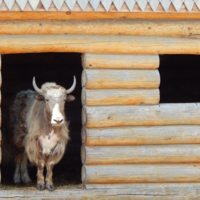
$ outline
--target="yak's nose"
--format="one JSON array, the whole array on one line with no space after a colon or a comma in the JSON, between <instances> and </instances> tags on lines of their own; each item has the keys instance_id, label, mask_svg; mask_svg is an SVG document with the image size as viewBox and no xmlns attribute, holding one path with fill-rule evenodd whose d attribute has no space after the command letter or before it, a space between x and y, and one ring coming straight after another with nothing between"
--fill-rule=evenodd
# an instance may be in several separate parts
<instances>
[{"instance_id":1,"label":"yak's nose","mask_svg":"<svg viewBox=\"0 0 200 200\"><path fill-rule=\"evenodd\" d=\"M60 111L59 106L60 105L56 104L53 109L51 121L51 124L57 126L55 125L59 125L63 124L64 120L64 118Z\"/></svg>"},{"instance_id":2,"label":"yak's nose","mask_svg":"<svg viewBox=\"0 0 200 200\"><path fill-rule=\"evenodd\" d=\"M58 119L60 120L53 119L56 123L61 124L59 123L63 122L63 119Z\"/></svg>"}]
</instances>

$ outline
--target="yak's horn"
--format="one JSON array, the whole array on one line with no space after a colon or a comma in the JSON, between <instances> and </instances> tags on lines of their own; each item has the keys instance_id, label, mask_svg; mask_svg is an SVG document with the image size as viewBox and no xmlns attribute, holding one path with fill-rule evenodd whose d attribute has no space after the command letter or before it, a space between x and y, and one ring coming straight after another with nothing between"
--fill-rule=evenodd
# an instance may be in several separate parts
<instances>
[{"instance_id":1,"label":"yak's horn","mask_svg":"<svg viewBox=\"0 0 200 200\"><path fill-rule=\"evenodd\" d=\"M71 93L75 88L76 86L76 79L74 75L74 78L73 85L71 86L72 87L67 90L66 91L67 94Z\"/></svg>"},{"instance_id":2,"label":"yak's horn","mask_svg":"<svg viewBox=\"0 0 200 200\"><path fill-rule=\"evenodd\" d=\"M37 92L41 94L43 93L41 89L37 87L35 80L35 77L33 77L33 86L36 92Z\"/></svg>"}]
</instances>

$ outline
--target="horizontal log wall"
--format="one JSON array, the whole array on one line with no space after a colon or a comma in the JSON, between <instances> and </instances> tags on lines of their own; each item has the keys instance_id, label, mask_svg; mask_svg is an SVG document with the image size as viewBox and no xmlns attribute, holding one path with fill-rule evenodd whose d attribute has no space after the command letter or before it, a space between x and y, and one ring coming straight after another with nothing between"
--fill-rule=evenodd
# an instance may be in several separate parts
<instances>
[{"instance_id":1,"label":"horizontal log wall","mask_svg":"<svg viewBox=\"0 0 200 200\"><path fill-rule=\"evenodd\" d=\"M107 54L88 54L88 53L82 55L82 60L83 68L92 69L157 69L159 66L159 56L157 55L129 55L111 54L113 55Z\"/></svg>"},{"instance_id":2,"label":"horizontal log wall","mask_svg":"<svg viewBox=\"0 0 200 200\"><path fill-rule=\"evenodd\" d=\"M106 20L111 19L139 19L139 20L143 19L144 20L148 19L156 20L154 19L161 20L159 19L170 20L176 20L174 19L186 21L186 19L191 20L199 20L200 16L200 13L190 12L192 13L183 13L177 12L179 13L173 12L169 13L147 12L19 12L8 11L4 12L0 12L0 21L23 20L21 21L28 20L80 20L93 20L102 19Z\"/></svg>"},{"instance_id":3,"label":"horizontal log wall","mask_svg":"<svg viewBox=\"0 0 200 200\"><path fill-rule=\"evenodd\" d=\"M139 105L117 106L84 106L82 112L82 124L89 128L102 128L106 127L127 126L135 126L170 125L198 125L200 124L199 120L200 114L199 104L195 103L190 103L186 104L171 104L149 105Z\"/></svg>"},{"instance_id":4,"label":"horizontal log wall","mask_svg":"<svg viewBox=\"0 0 200 200\"><path fill-rule=\"evenodd\" d=\"M144 104L158 104L160 99L159 96L159 89L97 89L86 89L83 87L81 96L82 104L85 105L89 106L93 106L100 105L98 106L105 105L123 105Z\"/></svg>"},{"instance_id":5,"label":"horizontal log wall","mask_svg":"<svg viewBox=\"0 0 200 200\"><path fill-rule=\"evenodd\" d=\"M119 146L138 145L142 145L146 144L147 145L152 144L150 145L161 144L200 144L200 125L177 125L171 126L140 126L118 127L96 128L87 128L83 127L81 133L82 143L88 146Z\"/></svg>"},{"instance_id":6,"label":"horizontal log wall","mask_svg":"<svg viewBox=\"0 0 200 200\"><path fill-rule=\"evenodd\" d=\"M156 164L128 164L128 165L125 164L121 165L84 165L82 168L82 180L84 184L106 184L127 183L131 183L135 182L136 183L140 182L147 183L155 183L160 182L158 183L177 182L199 182L200 178L200 164L164 164L160 165Z\"/></svg>"},{"instance_id":7,"label":"horizontal log wall","mask_svg":"<svg viewBox=\"0 0 200 200\"><path fill-rule=\"evenodd\" d=\"M180 145L150 145L128 146L88 146L82 145L81 151L81 155L82 163L86 165L91 165L124 164L148 164L153 163L151 164L172 163L196 163L200 162L200 144L182 144Z\"/></svg>"},{"instance_id":8,"label":"horizontal log wall","mask_svg":"<svg viewBox=\"0 0 200 200\"><path fill-rule=\"evenodd\" d=\"M198 103L180 104L169 104L151 105L159 103L159 91L160 77L156 70L158 61L155 62L156 57L149 55L149 62L140 60L145 55L136 55L135 58L130 55L123 55L119 58L117 55L93 54L84 54L82 60L84 69L82 75L82 102L83 106L82 115L82 139L81 158L84 165L82 169L82 180L86 188L95 188L98 184L107 186L111 188L116 186L123 187L124 184L129 183L133 184L139 182L145 183L172 182L198 182L199 178L199 161L200 149L199 145L200 141L199 120L200 115ZM157 83L152 85L156 79ZM140 85L136 84L137 80Z\"/></svg>"},{"instance_id":9,"label":"horizontal log wall","mask_svg":"<svg viewBox=\"0 0 200 200\"><path fill-rule=\"evenodd\" d=\"M13 53L25 53L54 52L81 52L96 53L119 54L184 54L200 54L200 42L197 34L194 38L178 37L159 37L147 36L113 35L74 35L70 34L62 35L35 35L31 34L29 35L0 35L0 53L4 54Z\"/></svg>"},{"instance_id":10,"label":"horizontal log wall","mask_svg":"<svg viewBox=\"0 0 200 200\"><path fill-rule=\"evenodd\" d=\"M127 19L109 19L105 20L65 20L59 21L53 20L49 21L45 20L41 21L24 21L0 21L0 34L54 34L97 34L116 35L120 34L127 35L155 36L190 36L199 34L200 25L198 20L151 20ZM84 15L84 13L81 14Z\"/></svg>"},{"instance_id":11,"label":"horizontal log wall","mask_svg":"<svg viewBox=\"0 0 200 200\"><path fill-rule=\"evenodd\" d=\"M82 75L82 86L86 88L87 89L99 89L124 88L122 89L129 88L158 88L160 83L160 78L158 70L108 70L88 69L84 69Z\"/></svg>"}]
</instances>

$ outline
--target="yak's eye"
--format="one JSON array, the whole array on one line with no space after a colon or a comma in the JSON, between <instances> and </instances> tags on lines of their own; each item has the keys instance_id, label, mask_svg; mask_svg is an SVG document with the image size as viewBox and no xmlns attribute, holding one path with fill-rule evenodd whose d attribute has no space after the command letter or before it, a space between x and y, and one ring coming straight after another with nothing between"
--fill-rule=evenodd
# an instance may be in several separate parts
<instances>
[{"instance_id":1,"label":"yak's eye","mask_svg":"<svg viewBox=\"0 0 200 200\"><path fill-rule=\"evenodd\" d=\"M49 102L49 99L45 99L46 102Z\"/></svg>"}]
</instances>

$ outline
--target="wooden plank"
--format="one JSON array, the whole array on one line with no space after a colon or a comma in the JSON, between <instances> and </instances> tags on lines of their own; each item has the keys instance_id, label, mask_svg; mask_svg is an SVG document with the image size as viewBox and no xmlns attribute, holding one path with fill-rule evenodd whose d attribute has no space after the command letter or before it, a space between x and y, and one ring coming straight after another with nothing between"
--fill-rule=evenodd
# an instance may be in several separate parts
<instances>
[{"instance_id":1,"label":"wooden plank","mask_svg":"<svg viewBox=\"0 0 200 200\"><path fill-rule=\"evenodd\" d=\"M100 184L135 183L165 183L193 182L199 182L200 176L200 164L193 163L195 164L161 164L163 165L155 164L144 164L110 165L83 165L82 170L82 182L87 185L88 184Z\"/></svg>"},{"instance_id":2,"label":"wooden plank","mask_svg":"<svg viewBox=\"0 0 200 200\"><path fill-rule=\"evenodd\" d=\"M155 19L177 19L181 20L190 19L197 19L197 21L200 17L200 13L196 12L191 12L193 13L187 12L178 13L176 12L165 12L161 13L157 12L108 12L73 12L69 11L65 12L55 12L51 11L47 12L39 11L35 12L31 11L21 12L6 11L1 11L0 14L0 19L1 21L8 20L8 21L13 20L83 20L104 19Z\"/></svg>"},{"instance_id":3,"label":"wooden plank","mask_svg":"<svg viewBox=\"0 0 200 200\"><path fill-rule=\"evenodd\" d=\"M157 69L159 66L159 56L157 55L133 55L127 54L128 55L123 55L115 54L117 55L111 54L113 55L105 54L87 54L87 53L82 55L82 64L83 68L92 69Z\"/></svg>"},{"instance_id":4,"label":"wooden plank","mask_svg":"<svg viewBox=\"0 0 200 200\"><path fill-rule=\"evenodd\" d=\"M200 119L200 113L199 104L195 103L186 103L184 104L178 103L176 104L170 104L148 105L111 106L84 106L82 110L82 124L89 128L115 127L116 126L142 126L163 125L200 125L199 117Z\"/></svg>"},{"instance_id":5,"label":"wooden plank","mask_svg":"<svg viewBox=\"0 0 200 200\"><path fill-rule=\"evenodd\" d=\"M122 127L100 128L87 128L83 127L81 133L82 142L87 146L117 146L132 145L165 144L200 144L200 125L176 125L174 126L143 126L139 127L135 126L131 127Z\"/></svg>"},{"instance_id":6,"label":"wooden plank","mask_svg":"<svg viewBox=\"0 0 200 200\"><path fill-rule=\"evenodd\" d=\"M82 78L81 83L82 81L82 86L86 88L87 89L109 89L132 88L158 88L160 83L160 76L158 70L112 70L84 69L82 73Z\"/></svg>"},{"instance_id":7,"label":"wooden plank","mask_svg":"<svg viewBox=\"0 0 200 200\"><path fill-rule=\"evenodd\" d=\"M159 90L160 89L97 89L99 90L93 89L86 89L83 87L81 96L82 104L83 105L88 105L86 106L93 105L91 106L98 105L122 105L127 104L125 105L142 104L158 104L160 99Z\"/></svg>"},{"instance_id":8,"label":"wooden plank","mask_svg":"<svg viewBox=\"0 0 200 200\"><path fill-rule=\"evenodd\" d=\"M151 200L172 200L198 199L200 194L199 190L200 184L198 183L175 183L149 184L138 183L134 184L122 184L123 188L118 187L121 184L112 184L112 189L108 189L110 185L101 184L101 187L96 189L89 189L90 186L95 186L92 184L87 184L88 189L72 188L74 187L68 186L62 189L56 189L53 193L46 190L42 191L44 192L39 192L32 188L27 186L13 189L0 189L0 199L15 199L22 200L27 199L31 200L38 199L56 199L63 200L67 198L66 197L72 200L78 199L76 200L84 199L91 200L95 199L106 200L119 200L123 199L127 200L132 199L142 200L146 199Z\"/></svg>"},{"instance_id":9,"label":"wooden plank","mask_svg":"<svg viewBox=\"0 0 200 200\"><path fill-rule=\"evenodd\" d=\"M0 35L0 53L13 53L54 52L79 52L98 53L131 54L195 54L200 54L200 40L197 38L190 38L168 37L129 36L119 35L73 35L67 34L65 35Z\"/></svg>"},{"instance_id":10,"label":"wooden plank","mask_svg":"<svg viewBox=\"0 0 200 200\"><path fill-rule=\"evenodd\" d=\"M81 157L82 163L86 165L90 165L123 164L158 164L163 163L167 164L172 163L200 163L200 144L184 144L186 145L180 144L182 145L150 145L128 146L88 146L82 145L81 150Z\"/></svg>"},{"instance_id":11,"label":"wooden plank","mask_svg":"<svg viewBox=\"0 0 200 200\"><path fill-rule=\"evenodd\" d=\"M21 21L17 20L13 21L0 21L0 34L62 34L87 34L120 35L118 34L125 35L158 36L184 36L188 37L194 35L198 35L200 27L198 20L149 20L127 19L108 19L106 20L75 20L59 21L35 20Z\"/></svg>"}]
</instances>

